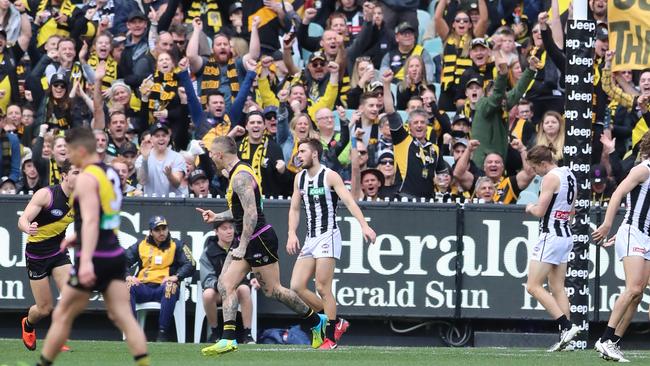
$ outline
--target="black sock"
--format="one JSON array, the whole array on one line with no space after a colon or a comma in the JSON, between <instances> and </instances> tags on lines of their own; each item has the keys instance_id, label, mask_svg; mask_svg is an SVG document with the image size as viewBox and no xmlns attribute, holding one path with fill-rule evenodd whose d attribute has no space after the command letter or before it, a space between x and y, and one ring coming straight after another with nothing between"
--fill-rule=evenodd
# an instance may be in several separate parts
<instances>
[{"instance_id":1,"label":"black sock","mask_svg":"<svg viewBox=\"0 0 650 366\"><path fill-rule=\"evenodd\" d=\"M34 331L33 325L29 322L28 318L26 318L25 321L25 330L30 333Z\"/></svg>"},{"instance_id":2,"label":"black sock","mask_svg":"<svg viewBox=\"0 0 650 366\"><path fill-rule=\"evenodd\" d=\"M251 337L252 339L252 333L250 332L252 332L250 328L244 328L244 336L247 337Z\"/></svg>"},{"instance_id":3,"label":"black sock","mask_svg":"<svg viewBox=\"0 0 650 366\"><path fill-rule=\"evenodd\" d=\"M37 364L37 366L50 366L54 363L53 362L48 360L42 355L40 356L40 360Z\"/></svg>"},{"instance_id":4,"label":"black sock","mask_svg":"<svg viewBox=\"0 0 650 366\"><path fill-rule=\"evenodd\" d=\"M218 327L213 327L209 328L211 329L211 334L214 335L218 334Z\"/></svg>"},{"instance_id":5,"label":"black sock","mask_svg":"<svg viewBox=\"0 0 650 366\"><path fill-rule=\"evenodd\" d=\"M318 311L318 314L322 314L325 315L325 312L323 308L322 310Z\"/></svg>"},{"instance_id":6,"label":"black sock","mask_svg":"<svg viewBox=\"0 0 650 366\"><path fill-rule=\"evenodd\" d=\"M611 338L611 341L614 343L619 343L619 341L620 341L622 337L618 336L614 334Z\"/></svg>"},{"instance_id":7,"label":"black sock","mask_svg":"<svg viewBox=\"0 0 650 366\"><path fill-rule=\"evenodd\" d=\"M556 320L558 324L562 330L567 330L571 328L572 327L572 323L570 322L566 316L567 315L563 315L557 319Z\"/></svg>"},{"instance_id":8,"label":"black sock","mask_svg":"<svg viewBox=\"0 0 650 366\"><path fill-rule=\"evenodd\" d=\"M224 324L223 330L222 339L233 340L237 339L236 328L236 321L232 320L234 321L225 321Z\"/></svg>"},{"instance_id":9,"label":"black sock","mask_svg":"<svg viewBox=\"0 0 650 366\"><path fill-rule=\"evenodd\" d=\"M309 309L302 317L304 325L310 327L308 328L312 328L316 326L320 323L320 318L318 314L311 309Z\"/></svg>"},{"instance_id":10,"label":"black sock","mask_svg":"<svg viewBox=\"0 0 650 366\"><path fill-rule=\"evenodd\" d=\"M139 355L135 356L134 355L134 359L136 366L149 366L150 364L150 359L147 353Z\"/></svg>"},{"instance_id":11,"label":"black sock","mask_svg":"<svg viewBox=\"0 0 650 366\"><path fill-rule=\"evenodd\" d=\"M612 340L615 335L614 333L616 329L608 326L607 327L604 332L600 339L602 341L600 342L605 342L607 340Z\"/></svg>"},{"instance_id":12,"label":"black sock","mask_svg":"<svg viewBox=\"0 0 650 366\"><path fill-rule=\"evenodd\" d=\"M328 326L326 330L326 337L332 341L335 341L334 334L337 321L336 319L332 320L329 320L329 322Z\"/></svg>"}]
</instances>

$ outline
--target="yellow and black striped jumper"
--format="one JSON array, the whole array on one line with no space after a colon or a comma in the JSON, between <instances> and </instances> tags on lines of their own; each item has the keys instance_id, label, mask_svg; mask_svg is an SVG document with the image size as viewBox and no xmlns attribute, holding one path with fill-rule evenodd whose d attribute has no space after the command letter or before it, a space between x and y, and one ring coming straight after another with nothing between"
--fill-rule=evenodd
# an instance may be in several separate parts
<instances>
[{"instance_id":1,"label":"yellow and black striped jumper","mask_svg":"<svg viewBox=\"0 0 650 366\"><path fill-rule=\"evenodd\" d=\"M467 34L462 36L451 34L447 39L444 46L443 55L443 66L441 80L441 90L440 99L438 104L440 109L444 111L454 111L456 110L454 101L459 87L463 88L465 87L460 85L460 80L465 70L472 66L472 61L469 56L469 51L471 39L471 35Z\"/></svg>"},{"instance_id":2,"label":"yellow and black striped jumper","mask_svg":"<svg viewBox=\"0 0 650 366\"><path fill-rule=\"evenodd\" d=\"M25 249L25 253L27 264L28 275L31 280L37 280L49 277L53 268L70 263L67 251L60 252L60 245L65 236L66 229L73 221L73 215L70 210L69 199L59 184L42 189L49 191L50 198L50 202L47 207L43 207L33 221L39 224L37 234L28 236Z\"/></svg>"}]
</instances>

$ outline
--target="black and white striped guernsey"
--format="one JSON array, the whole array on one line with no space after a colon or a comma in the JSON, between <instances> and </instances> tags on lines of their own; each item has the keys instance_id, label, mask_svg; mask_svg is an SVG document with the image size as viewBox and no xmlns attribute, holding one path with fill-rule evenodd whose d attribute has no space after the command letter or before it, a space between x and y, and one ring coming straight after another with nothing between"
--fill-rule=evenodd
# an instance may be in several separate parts
<instances>
[{"instance_id":1,"label":"black and white striped guernsey","mask_svg":"<svg viewBox=\"0 0 650 366\"><path fill-rule=\"evenodd\" d=\"M627 194L626 201L626 212L624 222L639 229L645 236L650 236L650 218L648 217L650 209L650 177L647 180L637 186ZM644 160L641 164L650 170L650 160Z\"/></svg>"},{"instance_id":2,"label":"black and white striped guernsey","mask_svg":"<svg viewBox=\"0 0 650 366\"><path fill-rule=\"evenodd\" d=\"M336 219L336 212L338 201L338 196L325 181L326 174L330 170L322 165L320 169L314 177L310 177L307 168L300 173L299 186L301 197L304 204L307 226L307 233L308 237L312 238L331 231L337 228Z\"/></svg>"},{"instance_id":3,"label":"black and white striped guernsey","mask_svg":"<svg viewBox=\"0 0 650 366\"><path fill-rule=\"evenodd\" d=\"M554 193L545 214L540 220L540 229L542 233L552 233L559 237L568 237L572 236L569 222L573 205L577 192L577 188L576 179L572 172L566 167L557 167L546 173L556 175L560 180L560 186L558 192Z\"/></svg>"}]
</instances>

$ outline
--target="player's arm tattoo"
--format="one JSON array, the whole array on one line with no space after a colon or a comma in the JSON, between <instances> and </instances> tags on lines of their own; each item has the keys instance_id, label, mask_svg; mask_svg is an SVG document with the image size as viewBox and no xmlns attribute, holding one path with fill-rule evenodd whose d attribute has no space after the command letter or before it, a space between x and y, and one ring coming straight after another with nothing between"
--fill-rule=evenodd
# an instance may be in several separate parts
<instances>
[{"instance_id":1,"label":"player's arm tattoo","mask_svg":"<svg viewBox=\"0 0 650 366\"><path fill-rule=\"evenodd\" d=\"M220 221L233 220L234 217L233 216L231 211L229 210L227 210L217 214L216 215L215 221Z\"/></svg>"},{"instance_id":2,"label":"player's arm tattoo","mask_svg":"<svg viewBox=\"0 0 650 366\"><path fill-rule=\"evenodd\" d=\"M246 248L250 239L254 232L257 222L257 210L255 193L253 186L252 177L248 174L244 174L240 173L235 176L233 182L233 190L238 196L244 212L243 218L242 229L239 246L245 248Z\"/></svg>"}]
</instances>

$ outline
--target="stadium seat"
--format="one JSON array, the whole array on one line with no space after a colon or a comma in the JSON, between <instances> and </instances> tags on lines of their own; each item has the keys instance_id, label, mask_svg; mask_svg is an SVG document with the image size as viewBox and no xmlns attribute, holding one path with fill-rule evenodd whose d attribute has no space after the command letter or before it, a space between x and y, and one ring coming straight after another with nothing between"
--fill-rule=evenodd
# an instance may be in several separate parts
<instances>
[{"instance_id":1,"label":"stadium seat","mask_svg":"<svg viewBox=\"0 0 650 366\"><path fill-rule=\"evenodd\" d=\"M397 97L397 93L398 87L396 83L394 82L390 84L390 89L393 96L393 101L395 102Z\"/></svg>"},{"instance_id":2,"label":"stadium seat","mask_svg":"<svg viewBox=\"0 0 650 366\"><path fill-rule=\"evenodd\" d=\"M322 26L317 23L313 22L311 22L308 27L308 35L311 37L321 37L324 32L324 30Z\"/></svg>"},{"instance_id":3,"label":"stadium seat","mask_svg":"<svg viewBox=\"0 0 650 366\"><path fill-rule=\"evenodd\" d=\"M435 38L431 39L427 39L423 44L424 49L427 51L432 58L442 53L443 49L443 45L442 41L439 36Z\"/></svg>"},{"instance_id":4,"label":"stadium seat","mask_svg":"<svg viewBox=\"0 0 650 366\"><path fill-rule=\"evenodd\" d=\"M451 167L453 166L455 162L453 156L448 155L444 155L443 158L446 163Z\"/></svg>"},{"instance_id":5,"label":"stadium seat","mask_svg":"<svg viewBox=\"0 0 650 366\"><path fill-rule=\"evenodd\" d=\"M439 83L433 83L435 87L436 91L435 90L436 100L438 100L440 99L441 89L441 84Z\"/></svg>"},{"instance_id":6,"label":"stadium seat","mask_svg":"<svg viewBox=\"0 0 650 366\"><path fill-rule=\"evenodd\" d=\"M428 12L431 18L433 18L435 14L435 8L438 2L436 1L431 1L428 7Z\"/></svg>"},{"instance_id":7,"label":"stadium seat","mask_svg":"<svg viewBox=\"0 0 650 366\"><path fill-rule=\"evenodd\" d=\"M173 315L174 317L178 343L185 343L186 339L186 308L185 303L188 297L187 286L190 284L191 278L187 278L183 280L179 289L179 299L176 304ZM135 305L136 313L136 317L140 326L144 329L146 321L146 316L149 311L160 311L160 302L146 302L144 303L140 303Z\"/></svg>"},{"instance_id":8,"label":"stadium seat","mask_svg":"<svg viewBox=\"0 0 650 366\"><path fill-rule=\"evenodd\" d=\"M204 319L206 315L202 300L202 295L203 289L200 281L197 281L196 290L196 306L195 311L194 334L194 343L197 344L201 342L201 335ZM251 335L257 342L257 290L251 287L252 316L251 321ZM210 329L208 329L207 331L209 336ZM220 305L217 309L221 309Z\"/></svg>"},{"instance_id":9,"label":"stadium seat","mask_svg":"<svg viewBox=\"0 0 650 366\"><path fill-rule=\"evenodd\" d=\"M432 15L428 12L424 10L419 9L417 10L418 26L418 43L421 43L424 34L431 21L432 17Z\"/></svg>"},{"instance_id":10,"label":"stadium seat","mask_svg":"<svg viewBox=\"0 0 650 366\"><path fill-rule=\"evenodd\" d=\"M406 123L408 120L408 113L404 110L397 110L397 113L401 116L403 123Z\"/></svg>"},{"instance_id":11,"label":"stadium seat","mask_svg":"<svg viewBox=\"0 0 650 366\"><path fill-rule=\"evenodd\" d=\"M537 201L539 193L541 186L541 178L538 176L536 176L526 189L521 192L517 201L517 204L525 205L529 203L533 203Z\"/></svg>"}]
</instances>

